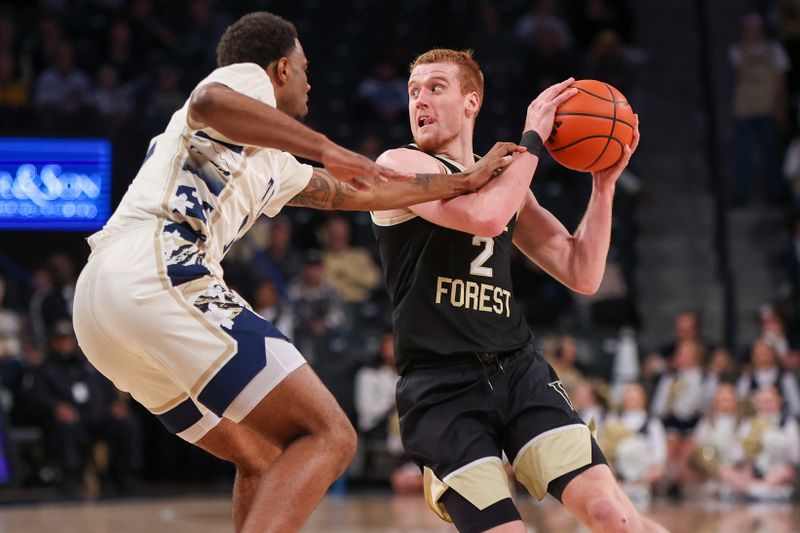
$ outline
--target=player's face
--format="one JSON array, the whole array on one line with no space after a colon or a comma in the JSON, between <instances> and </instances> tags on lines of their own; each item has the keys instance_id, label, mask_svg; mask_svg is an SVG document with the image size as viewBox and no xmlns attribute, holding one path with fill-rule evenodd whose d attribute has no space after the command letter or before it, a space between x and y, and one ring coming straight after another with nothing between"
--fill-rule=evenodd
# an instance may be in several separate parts
<instances>
[{"instance_id":1,"label":"player's face","mask_svg":"<svg viewBox=\"0 0 800 533\"><path fill-rule=\"evenodd\" d=\"M307 79L308 61L299 40L295 40L296 46L287 57L287 79L281 100L278 107L291 116L298 117L305 117L308 113L308 94L311 88Z\"/></svg>"},{"instance_id":2,"label":"player's face","mask_svg":"<svg viewBox=\"0 0 800 533\"><path fill-rule=\"evenodd\" d=\"M446 63L421 64L414 68L409 78L408 88L409 98L409 113L411 129L414 140L423 151L437 151L459 135L469 120L469 95L464 95L458 77L459 69L457 65Z\"/></svg>"}]
</instances>

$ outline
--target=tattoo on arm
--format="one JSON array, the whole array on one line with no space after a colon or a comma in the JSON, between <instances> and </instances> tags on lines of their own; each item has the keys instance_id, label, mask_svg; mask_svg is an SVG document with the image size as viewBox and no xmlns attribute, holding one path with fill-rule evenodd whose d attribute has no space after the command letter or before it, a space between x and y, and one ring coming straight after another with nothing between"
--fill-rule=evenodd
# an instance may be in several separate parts
<instances>
[{"instance_id":1,"label":"tattoo on arm","mask_svg":"<svg viewBox=\"0 0 800 533\"><path fill-rule=\"evenodd\" d=\"M341 182L322 169L315 168L307 187L289 201L289 205L326 210L348 208L347 204L358 196L359 191L351 186Z\"/></svg>"}]
</instances>

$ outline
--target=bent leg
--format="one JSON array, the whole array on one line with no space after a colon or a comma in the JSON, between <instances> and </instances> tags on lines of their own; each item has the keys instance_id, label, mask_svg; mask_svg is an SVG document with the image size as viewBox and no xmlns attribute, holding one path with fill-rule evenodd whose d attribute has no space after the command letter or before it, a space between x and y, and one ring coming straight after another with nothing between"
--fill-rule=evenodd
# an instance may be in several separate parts
<instances>
[{"instance_id":1,"label":"bent leg","mask_svg":"<svg viewBox=\"0 0 800 533\"><path fill-rule=\"evenodd\" d=\"M241 530L262 532L283 531L296 531L308 517L324 495L330 484L343 473L355 453L356 441L355 431L331 394L307 365L303 365L288 376L276 387L242 420L241 424L264 438L275 447L283 450L261 476L251 506Z\"/></svg>"},{"instance_id":2,"label":"bent leg","mask_svg":"<svg viewBox=\"0 0 800 533\"><path fill-rule=\"evenodd\" d=\"M568 510L576 516L594 532L662 532L666 531L663 527L641 516L616 482L607 465L595 465L580 474L568 483L562 494L562 502Z\"/></svg>"},{"instance_id":3,"label":"bent leg","mask_svg":"<svg viewBox=\"0 0 800 533\"><path fill-rule=\"evenodd\" d=\"M232 462L236 467L236 475L233 491L233 515L235 531L241 531L248 513L252 505L253 499L261 477L271 464L277 458L281 451L278 447L243 426L234 423L226 419L222 419L220 423L194 444L219 458Z\"/></svg>"}]
</instances>

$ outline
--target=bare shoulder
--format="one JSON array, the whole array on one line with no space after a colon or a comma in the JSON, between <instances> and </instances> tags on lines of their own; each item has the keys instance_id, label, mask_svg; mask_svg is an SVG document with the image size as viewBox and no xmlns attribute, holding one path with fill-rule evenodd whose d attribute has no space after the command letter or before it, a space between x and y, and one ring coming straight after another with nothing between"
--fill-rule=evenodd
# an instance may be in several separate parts
<instances>
[{"instance_id":1,"label":"bare shoulder","mask_svg":"<svg viewBox=\"0 0 800 533\"><path fill-rule=\"evenodd\" d=\"M377 163L399 171L422 173L443 173L444 170L441 164L434 158L418 150L403 148L398 148L385 151L376 161Z\"/></svg>"},{"instance_id":2,"label":"bare shoulder","mask_svg":"<svg viewBox=\"0 0 800 533\"><path fill-rule=\"evenodd\" d=\"M398 148L385 151L376 161L377 164L383 165L398 171L411 172L422 174L441 174L446 172L446 169L434 158L418 150L406 148ZM374 216L379 219L392 219L408 214L411 210L407 208L389 210L375 211Z\"/></svg>"}]
</instances>

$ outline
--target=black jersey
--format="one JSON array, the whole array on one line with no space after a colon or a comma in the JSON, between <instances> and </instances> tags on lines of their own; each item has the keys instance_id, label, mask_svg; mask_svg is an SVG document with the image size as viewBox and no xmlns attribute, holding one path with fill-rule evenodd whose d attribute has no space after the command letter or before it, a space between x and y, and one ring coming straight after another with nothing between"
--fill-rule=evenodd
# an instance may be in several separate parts
<instances>
[{"instance_id":1,"label":"black jersey","mask_svg":"<svg viewBox=\"0 0 800 533\"><path fill-rule=\"evenodd\" d=\"M393 321L395 340L395 357L398 370L403 374L415 362L446 364L446 358L478 352L503 352L517 349L532 340L532 334L513 295L510 267L515 216L500 235L493 238L481 237L439 226L413 214L389 221L372 220L387 288L393 307ZM442 163L450 173L460 171L455 165L442 158L432 156Z\"/></svg>"}]
</instances>

